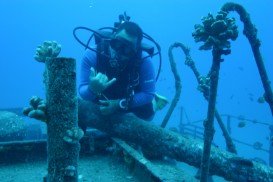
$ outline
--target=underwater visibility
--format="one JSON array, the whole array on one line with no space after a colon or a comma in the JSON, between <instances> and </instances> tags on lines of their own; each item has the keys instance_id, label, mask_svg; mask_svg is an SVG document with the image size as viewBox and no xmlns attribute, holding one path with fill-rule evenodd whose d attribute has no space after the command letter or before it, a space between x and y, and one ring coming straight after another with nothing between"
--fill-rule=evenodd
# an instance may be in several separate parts
<instances>
[{"instance_id":1,"label":"underwater visibility","mask_svg":"<svg viewBox=\"0 0 273 182\"><path fill-rule=\"evenodd\" d=\"M0 56L0 79L2 84L0 98L0 174L1 182L25 182L33 181L56 182L150 182L159 181L173 182L191 181L211 182L236 181L273 182L273 96L271 80L273 79L272 32L273 23L270 19L273 6L273 2L262 2L255 0L248 2L240 0L234 1L166 1L84 0L79 2L55 1L23 1L15 0L10 2L4 1L0 2L0 14L3 18L1 31L2 49Z\"/></svg>"}]
</instances>

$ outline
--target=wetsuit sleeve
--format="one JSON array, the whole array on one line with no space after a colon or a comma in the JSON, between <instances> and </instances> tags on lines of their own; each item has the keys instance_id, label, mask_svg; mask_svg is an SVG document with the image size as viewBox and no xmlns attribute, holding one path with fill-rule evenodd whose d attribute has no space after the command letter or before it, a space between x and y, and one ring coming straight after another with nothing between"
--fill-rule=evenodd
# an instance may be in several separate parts
<instances>
[{"instance_id":1,"label":"wetsuit sleeve","mask_svg":"<svg viewBox=\"0 0 273 182\"><path fill-rule=\"evenodd\" d=\"M78 89L79 94L83 100L89 100L93 101L96 97L94 93L89 89L89 84L90 68L93 67L96 69L97 57L95 53L93 51L87 50L84 55L81 63L80 70L80 81Z\"/></svg>"},{"instance_id":2,"label":"wetsuit sleeve","mask_svg":"<svg viewBox=\"0 0 273 182\"><path fill-rule=\"evenodd\" d=\"M150 57L146 59L145 59L140 66L139 78L139 82L140 90L136 93L135 94L132 101L129 106L129 108L133 108L141 106L146 104L151 103L154 97L155 91L155 74L153 64L151 59Z\"/></svg>"}]
</instances>

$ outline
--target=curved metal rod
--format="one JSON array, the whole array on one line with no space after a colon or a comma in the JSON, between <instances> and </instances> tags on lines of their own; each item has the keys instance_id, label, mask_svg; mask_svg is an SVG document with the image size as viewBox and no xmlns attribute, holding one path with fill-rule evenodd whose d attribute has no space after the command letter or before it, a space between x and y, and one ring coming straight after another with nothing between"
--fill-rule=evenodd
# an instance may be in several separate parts
<instances>
[{"instance_id":1,"label":"curved metal rod","mask_svg":"<svg viewBox=\"0 0 273 182\"><path fill-rule=\"evenodd\" d=\"M244 34L247 38L251 46L254 56L255 60L262 82L265 92L265 99L268 104L269 104L271 111L272 117L273 115L273 95L272 90L270 86L270 81L267 74L264 64L262 56L259 48L261 44L259 39L257 37L257 30L253 23L252 23L249 15L242 5L241 7L241 5L234 3L227 3L222 6L221 10L229 13L231 11L235 11L239 14L240 18L244 25L244 28L243 32Z\"/></svg>"},{"instance_id":2,"label":"curved metal rod","mask_svg":"<svg viewBox=\"0 0 273 182\"><path fill-rule=\"evenodd\" d=\"M186 58L185 60L185 64L190 67L194 74L199 85L202 84L200 77L201 76L195 65L195 63L191 57L190 53L190 49L182 43L177 42L173 44L176 46L174 47L180 47L184 53ZM227 151L237 154L237 152L234 144L228 132L220 115L216 108L215 110L215 116L218 123L223 133L223 135L225 139L227 147ZM208 100L209 89L203 89L199 91L201 91L206 100Z\"/></svg>"},{"instance_id":3,"label":"curved metal rod","mask_svg":"<svg viewBox=\"0 0 273 182\"><path fill-rule=\"evenodd\" d=\"M174 47L175 49L175 44L170 46L168 52L170 65L175 79L175 86L176 92L171 104L170 108L169 108L167 113L165 117L162 122L161 127L163 127L164 128L167 124L172 113L176 106L178 101L179 101L181 93L182 87L181 83L181 79L177 71L176 64L173 57L172 50Z\"/></svg>"}]
</instances>

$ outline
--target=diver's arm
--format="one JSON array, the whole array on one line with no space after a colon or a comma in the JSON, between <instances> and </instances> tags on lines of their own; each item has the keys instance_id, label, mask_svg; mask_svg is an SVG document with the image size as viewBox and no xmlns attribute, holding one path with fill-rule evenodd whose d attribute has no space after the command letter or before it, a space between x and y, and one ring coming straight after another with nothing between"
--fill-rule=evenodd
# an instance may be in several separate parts
<instances>
[{"instance_id":1,"label":"diver's arm","mask_svg":"<svg viewBox=\"0 0 273 182\"><path fill-rule=\"evenodd\" d=\"M129 106L129 108L135 108L146 104L151 103L154 97L154 94L142 92L139 92L135 94L132 101Z\"/></svg>"},{"instance_id":2,"label":"diver's arm","mask_svg":"<svg viewBox=\"0 0 273 182\"><path fill-rule=\"evenodd\" d=\"M133 108L141 106L146 104L151 103L154 97L155 91L155 74L154 69L151 58L146 58L142 63L140 67L139 77L140 91L136 93L135 94L129 106L129 108Z\"/></svg>"},{"instance_id":3,"label":"diver's arm","mask_svg":"<svg viewBox=\"0 0 273 182\"><path fill-rule=\"evenodd\" d=\"M85 100L89 100L91 101L95 100L96 96L89 88L89 81L90 71L91 67L96 68L97 58L96 53L92 52L94 51L87 50L85 53L81 63L80 74L80 81L78 89L79 95Z\"/></svg>"}]
</instances>

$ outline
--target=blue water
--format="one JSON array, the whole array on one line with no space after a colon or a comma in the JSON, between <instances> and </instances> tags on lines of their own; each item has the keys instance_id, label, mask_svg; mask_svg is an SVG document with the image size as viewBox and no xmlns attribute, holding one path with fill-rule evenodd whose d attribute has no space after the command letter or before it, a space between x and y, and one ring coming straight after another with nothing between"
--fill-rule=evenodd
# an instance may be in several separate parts
<instances>
[{"instance_id":1,"label":"blue water","mask_svg":"<svg viewBox=\"0 0 273 182\"><path fill-rule=\"evenodd\" d=\"M210 12L215 14L226 1L222 0L215 1L207 0L200 1L184 0L174 0L170 1L160 0L114 0L93 0L69 1L61 0L57 1L49 0L30 0L26 1L18 0L9 1L4 0L0 2L0 20L1 24L0 35L1 44L0 65L0 108L22 107L28 105L28 100L33 94L44 98L44 89L42 76L44 65L35 61L33 57L35 53L36 46L40 44L45 40L55 40L62 45L61 56L77 58L78 66L85 49L74 40L72 33L74 27L85 26L95 29L105 26L112 26L117 19L118 15L126 11L131 16L131 20L137 22L143 29L147 33L159 42L162 48L163 62L163 68L157 86L157 91L171 100L174 94L174 80L170 68L167 55L168 47L176 41L184 43L191 48L191 54L196 63L197 67L202 74L207 74L212 61L211 51L199 51L198 47L202 44L196 44L191 36L195 24L201 23L201 17L206 15ZM218 111L222 114L229 114L257 120L271 124L273 122L271 113L268 104L258 104L257 100L264 92L249 44L242 32L242 25L236 14L230 14L236 18L240 33L238 39L232 43L232 54L224 57L225 61L221 65L217 102ZM200 92L196 91L197 83L191 70L184 65L184 55L176 49L174 53L182 80L182 96L169 122L168 127L177 126L180 119L180 108L183 107L187 113L188 118L184 117L184 122L204 119L207 112L207 103ZM250 14L253 22L258 30L258 36L262 43L261 50L270 80L273 81L272 44L273 40L272 31L273 23L271 19L273 8L273 1L246 1L233 1L242 4ZM262 143L264 149L268 150L269 142L266 138L269 134L268 126L246 122L245 128L237 128L238 120L233 119L231 125L232 137L250 144L258 141ZM240 155L249 158L259 157L268 162L268 152L255 150L251 147L237 143L235 143ZM214 142L220 147L225 148L225 144L219 126L215 124L216 130ZM159 125L167 110L166 108L155 116L154 123ZM158 59L155 57L155 68L158 64Z\"/></svg>"}]
</instances>

